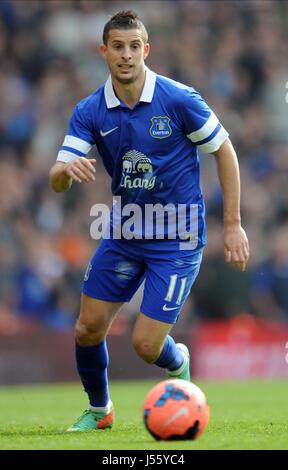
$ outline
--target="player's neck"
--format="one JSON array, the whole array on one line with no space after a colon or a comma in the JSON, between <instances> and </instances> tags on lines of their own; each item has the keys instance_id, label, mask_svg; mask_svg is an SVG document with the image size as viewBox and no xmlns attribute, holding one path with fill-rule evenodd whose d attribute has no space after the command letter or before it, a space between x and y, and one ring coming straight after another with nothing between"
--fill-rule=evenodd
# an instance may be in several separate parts
<instances>
[{"instance_id":1,"label":"player's neck","mask_svg":"<svg viewBox=\"0 0 288 470\"><path fill-rule=\"evenodd\" d=\"M113 87L116 94L119 99L126 104L129 108L133 109L138 102L141 96L145 81L146 72L144 68L143 70L134 82L129 84L124 84L120 82L113 78L112 79Z\"/></svg>"}]
</instances>

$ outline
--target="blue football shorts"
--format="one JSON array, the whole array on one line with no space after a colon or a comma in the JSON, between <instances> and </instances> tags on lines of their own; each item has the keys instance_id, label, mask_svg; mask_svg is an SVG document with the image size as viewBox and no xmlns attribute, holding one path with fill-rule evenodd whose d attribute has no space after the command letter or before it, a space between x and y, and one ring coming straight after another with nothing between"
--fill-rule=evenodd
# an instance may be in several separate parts
<instances>
[{"instance_id":1,"label":"blue football shorts","mask_svg":"<svg viewBox=\"0 0 288 470\"><path fill-rule=\"evenodd\" d=\"M144 280L144 291L140 311L147 316L166 323L176 323L183 305L199 272L202 256L203 248L197 250L179 250L179 243L169 240L122 240L102 239L88 265L85 274L82 288L82 292L88 296L102 300L114 302L129 302Z\"/></svg>"}]
</instances>

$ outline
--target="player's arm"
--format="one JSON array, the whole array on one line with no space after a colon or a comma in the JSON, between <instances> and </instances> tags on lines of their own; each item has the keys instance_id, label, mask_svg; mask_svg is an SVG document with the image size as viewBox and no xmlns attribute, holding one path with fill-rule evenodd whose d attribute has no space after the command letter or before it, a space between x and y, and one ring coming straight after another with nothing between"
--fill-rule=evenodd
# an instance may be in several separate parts
<instances>
[{"instance_id":1,"label":"player's arm","mask_svg":"<svg viewBox=\"0 0 288 470\"><path fill-rule=\"evenodd\" d=\"M50 171L49 176L50 181L50 185L53 191L57 192L61 192L66 191L71 187L73 180L79 183L86 182L90 182L95 181L95 169L96 159L88 159L84 157L78 157L67 163L57 161L53 166Z\"/></svg>"},{"instance_id":2,"label":"player's arm","mask_svg":"<svg viewBox=\"0 0 288 470\"><path fill-rule=\"evenodd\" d=\"M240 204L240 176L237 156L232 144L228 137L222 144L218 150L212 153L216 158L218 173L219 178L223 193L223 201L224 211L223 215L224 225L224 250L225 260L232 263L242 271L245 270L249 257L249 243L245 232L241 225Z\"/></svg>"},{"instance_id":3,"label":"player's arm","mask_svg":"<svg viewBox=\"0 0 288 470\"><path fill-rule=\"evenodd\" d=\"M49 175L51 189L57 192L67 191L71 186L74 181L80 183L87 183L95 180L95 168L96 160L85 158L94 143L94 135L92 121L89 112L89 96L76 106L71 117L68 127L66 135L57 157L57 161L51 169Z\"/></svg>"}]
</instances>

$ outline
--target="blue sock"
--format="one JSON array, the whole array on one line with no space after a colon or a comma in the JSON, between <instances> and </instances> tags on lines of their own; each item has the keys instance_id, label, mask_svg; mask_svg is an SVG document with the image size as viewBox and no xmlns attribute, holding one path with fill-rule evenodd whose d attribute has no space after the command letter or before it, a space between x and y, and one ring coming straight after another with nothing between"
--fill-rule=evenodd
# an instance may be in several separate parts
<instances>
[{"instance_id":1,"label":"blue sock","mask_svg":"<svg viewBox=\"0 0 288 470\"><path fill-rule=\"evenodd\" d=\"M105 407L110 399L108 385L108 380L107 369L109 361L109 357L106 343L106 339L102 342L94 346L81 346L76 343L76 357L77 369L81 379L84 389L88 395L90 404L95 407Z\"/></svg>"},{"instance_id":2,"label":"blue sock","mask_svg":"<svg viewBox=\"0 0 288 470\"><path fill-rule=\"evenodd\" d=\"M163 348L159 357L154 364L162 368L165 368L171 371L179 369L182 365L184 360L183 355L176 345L175 341L171 336L167 335Z\"/></svg>"}]
</instances>

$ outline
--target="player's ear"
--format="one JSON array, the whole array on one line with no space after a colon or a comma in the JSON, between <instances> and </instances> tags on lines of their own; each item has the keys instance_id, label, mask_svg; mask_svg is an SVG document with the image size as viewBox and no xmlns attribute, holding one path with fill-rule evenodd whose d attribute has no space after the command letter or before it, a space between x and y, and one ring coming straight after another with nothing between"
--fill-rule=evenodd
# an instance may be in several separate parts
<instances>
[{"instance_id":1,"label":"player's ear","mask_svg":"<svg viewBox=\"0 0 288 470\"><path fill-rule=\"evenodd\" d=\"M150 50L150 44L148 43L147 42L144 46L144 60L148 57Z\"/></svg>"},{"instance_id":2,"label":"player's ear","mask_svg":"<svg viewBox=\"0 0 288 470\"><path fill-rule=\"evenodd\" d=\"M99 47L99 49L100 53L103 58L107 58L106 57L107 46L105 44L101 44Z\"/></svg>"}]
</instances>

